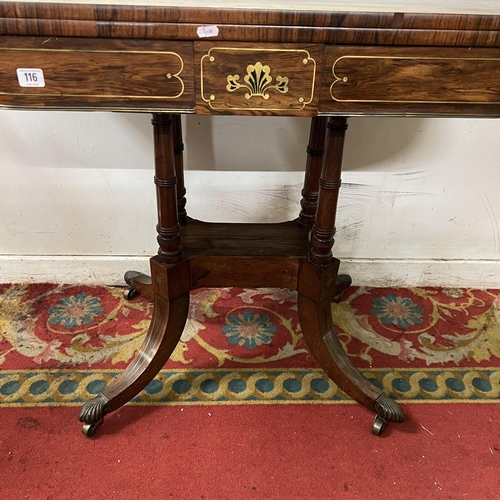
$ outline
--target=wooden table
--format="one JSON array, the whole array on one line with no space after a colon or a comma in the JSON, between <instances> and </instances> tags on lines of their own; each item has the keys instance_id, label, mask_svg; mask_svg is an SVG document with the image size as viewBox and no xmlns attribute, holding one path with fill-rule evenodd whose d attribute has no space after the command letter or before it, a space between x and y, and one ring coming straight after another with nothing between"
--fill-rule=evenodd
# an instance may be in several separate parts
<instances>
[{"instance_id":1,"label":"wooden table","mask_svg":"<svg viewBox=\"0 0 500 500\"><path fill-rule=\"evenodd\" d=\"M500 112L500 7L492 1L420 1L416 8L396 0L353 2L289 0L285 2L237 0L152 0L94 0L88 3L60 2L0 2L0 104L3 108L132 111L153 113L159 253L151 259L151 277L131 271L125 274L130 299L137 291L155 301L151 325L139 353L123 373L81 409L84 435L92 436L106 414L119 408L144 388L165 364L180 339L187 317L190 290L200 287L244 286L249 287L285 287L297 290L300 325L310 350L330 378L351 397L376 414L372 432L380 435L386 423L404 421L402 408L359 373L342 348L333 328L330 303L350 284L350 278L338 275L339 261L332 256L336 211L341 178L342 153L348 115L401 115L498 116ZM180 119L181 113L312 116L301 211L296 221L279 224L210 224L187 218Z\"/></svg>"}]
</instances>

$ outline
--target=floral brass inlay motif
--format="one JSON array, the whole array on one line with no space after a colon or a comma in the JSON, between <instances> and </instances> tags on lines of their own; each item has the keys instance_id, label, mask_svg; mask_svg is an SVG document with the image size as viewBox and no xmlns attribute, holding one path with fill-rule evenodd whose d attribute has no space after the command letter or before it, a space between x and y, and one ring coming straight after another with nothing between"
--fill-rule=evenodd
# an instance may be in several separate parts
<instances>
[{"instance_id":1,"label":"floral brass inlay motif","mask_svg":"<svg viewBox=\"0 0 500 500\"><path fill-rule=\"evenodd\" d=\"M247 65L247 75L243 78L245 83L239 83L240 76L238 74L234 75L229 75L227 78L228 83L226 88L229 92L233 92L241 88L245 88L249 91L245 95L246 100L254 96L259 96L269 100L269 94L266 92L271 89L275 89L284 94L288 92L288 77L276 76L276 85L271 85L273 78L270 74L271 70L268 65L264 65L260 62L258 62L254 65Z\"/></svg>"},{"instance_id":2,"label":"floral brass inlay motif","mask_svg":"<svg viewBox=\"0 0 500 500\"><path fill-rule=\"evenodd\" d=\"M315 99L316 78L316 61L306 49L295 49L248 47L212 47L201 57L200 80L201 99L213 110L276 111L301 111ZM256 62L248 65L248 58ZM280 55L287 57L286 61L281 60ZM289 72L289 76L282 76L285 71ZM239 71L235 74L228 74L230 71Z\"/></svg>"}]
</instances>

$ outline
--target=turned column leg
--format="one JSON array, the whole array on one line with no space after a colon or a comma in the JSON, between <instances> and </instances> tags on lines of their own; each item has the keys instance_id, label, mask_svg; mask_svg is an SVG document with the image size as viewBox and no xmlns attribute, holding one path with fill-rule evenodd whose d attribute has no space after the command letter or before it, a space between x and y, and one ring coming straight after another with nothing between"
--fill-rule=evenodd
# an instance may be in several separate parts
<instances>
[{"instance_id":1,"label":"turned column leg","mask_svg":"<svg viewBox=\"0 0 500 500\"><path fill-rule=\"evenodd\" d=\"M312 264L323 266L328 265L332 258L331 249L334 243L336 213L341 182L341 175L344 139L348 125L345 117L334 118L319 117L322 121L312 121L308 150L308 162L306 168L306 176L302 204L303 208L301 213L303 221L313 226L311 233L312 246L309 259ZM352 283L351 277L347 275L338 275L332 299L338 301L343 293ZM327 135L326 142L327 152L326 158L324 155L325 146L325 131ZM310 214L313 209L312 222Z\"/></svg>"},{"instance_id":2,"label":"turned column leg","mask_svg":"<svg viewBox=\"0 0 500 500\"><path fill-rule=\"evenodd\" d=\"M167 264L173 264L181 261L180 246L180 226L178 221L176 179L175 157L173 135L173 119L171 114L154 114L152 121L154 129L155 164L155 176L154 180L156 187L158 220L157 229L158 235L157 240L159 244L158 257L161 262Z\"/></svg>"},{"instance_id":3,"label":"turned column leg","mask_svg":"<svg viewBox=\"0 0 500 500\"><path fill-rule=\"evenodd\" d=\"M331 252L334 242L336 215L339 191L341 184L341 177L342 159L345 133L348 127L346 117L331 117L327 124L327 149L319 181L318 205L314 224L311 233L311 248L308 260L314 265L325 266L331 263L333 257Z\"/></svg>"},{"instance_id":4,"label":"turned column leg","mask_svg":"<svg viewBox=\"0 0 500 500\"><path fill-rule=\"evenodd\" d=\"M190 285L188 261L181 261L180 242L180 227L177 214L176 175L173 123L172 115L154 113L152 122L154 127L155 165L155 180L157 198L158 218L157 230L159 247L158 255L151 260L151 278L139 273L130 271L124 276L130 287L154 299L153 315L150 326L139 352L124 372L114 380L98 395L83 406L78 419L84 423L83 432L86 436L92 436L106 414L119 408L139 393L156 375L168 359L175 348L182 334L188 314Z\"/></svg>"},{"instance_id":5,"label":"turned column leg","mask_svg":"<svg viewBox=\"0 0 500 500\"><path fill-rule=\"evenodd\" d=\"M345 133L347 129L347 120L342 117L330 117L327 126L326 153L319 181L319 192L316 216L311 232L311 248L307 262L303 262L299 272L298 295L298 308L300 322L304 337L311 351L328 376L345 392L354 399L378 415L372 429L375 434L381 433L386 421L399 422L404 421L404 415L400 407L366 379L352 363L343 348L334 330L331 312L331 299L350 284L350 280L339 279L338 273L339 261L332 256L332 249L334 242L336 212L341 179L342 157Z\"/></svg>"},{"instance_id":6,"label":"turned column leg","mask_svg":"<svg viewBox=\"0 0 500 500\"><path fill-rule=\"evenodd\" d=\"M183 155L184 147L182 135L181 119L181 115L173 115L173 130L174 152L174 159L177 181L177 196L178 220L180 224L184 224L187 222L186 199L186 191L184 179L184 168Z\"/></svg>"},{"instance_id":7,"label":"turned column leg","mask_svg":"<svg viewBox=\"0 0 500 500\"><path fill-rule=\"evenodd\" d=\"M157 240L159 244L158 256L161 262L167 264L174 264L180 261L180 229L178 211L179 206L185 215L185 193L183 171L183 148L180 115L160 114L154 114L152 121L154 130L155 178L158 220L157 229L158 235ZM128 270L124 278L129 287L125 294L125 298L129 300L139 294L148 298L153 299L153 290L151 278L143 273ZM178 198L177 183L178 175L181 180L181 199Z\"/></svg>"},{"instance_id":8,"label":"turned column leg","mask_svg":"<svg viewBox=\"0 0 500 500\"><path fill-rule=\"evenodd\" d=\"M325 149L325 138L327 121L327 117L314 117L311 121L310 135L307 150L307 159L305 171L304 186L302 191L301 208L299 216L299 223L306 226L312 226L314 222L317 208L319 186L319 182Z\"/></svg>"}]
</instances>

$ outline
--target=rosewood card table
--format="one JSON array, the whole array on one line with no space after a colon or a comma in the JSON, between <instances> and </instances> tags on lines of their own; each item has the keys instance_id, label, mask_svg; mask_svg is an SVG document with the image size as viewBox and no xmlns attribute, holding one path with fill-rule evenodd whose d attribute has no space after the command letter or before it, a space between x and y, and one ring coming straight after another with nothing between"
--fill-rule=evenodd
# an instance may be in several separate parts
<instances>
[{"instance_id":1,"label":"rosewood card table","mask_svg":"<svg viewBox=\"0 0 500 500\"><path fill-rule=\"evenodd\" d=\"M147 385L167 361L180 338L187 318L190 290L200 287L286 287L297 291L300 325L310 350L329 377L352 398L376 414L372 430L379 435L387 422L402 422L405 416L399 405L371 383L353 365L341 346L332 325L331 304L351 282L348 276L338 276L339 261L332 256L337 202L341 183L342 149L349 115L499 116L500 112L500 5L493 1L442 0L411 2L400 0L329 1L279 0L92 0L88 1L0 2L0 104L3 108L130 111L153 113L159 252L151 261L151 277L127 271L128 298L138 292L154 300L154 315L140 351L125 371L80 411L84 435L92 436L106 414L124 405ZM212 224L187 218L180 119L181 113L308 116L312 118L300 212L296 221L277 224Z\"/></svg>"}]
</instances>

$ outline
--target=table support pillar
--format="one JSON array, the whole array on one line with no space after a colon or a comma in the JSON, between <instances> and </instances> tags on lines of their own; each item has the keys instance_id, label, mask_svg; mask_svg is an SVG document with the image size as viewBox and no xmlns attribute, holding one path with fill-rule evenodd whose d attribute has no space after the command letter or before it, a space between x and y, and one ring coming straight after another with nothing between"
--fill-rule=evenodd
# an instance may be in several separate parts
<instances>
[{"instance_id":1,"label":"table support pillar","mask_svg":"<svg viewBox=\"0 0 500 500\"><path fill-rule=\"evenodd\" d=\"M336 213L341 179L341 172L344 140L347 127L347 119L343 117L330 117L327 124L326 151L319 180L319 190L316 216L311 232L311 247L307 263L303 261L299 270L298 289L298 310L300 323L304 337L312 353L325 372L340 388L354 399L377 415L372 428L372 433L379 434L387 422L402 422L405 416L399 405L363 376L350 360L336 334L332 318L331 306L332 298L339 295L350 283L350 276L338 276L339 261L332 256L332 249L334 242Z\"/></svg>"},{"instance_id":2,"label":"table support pillar","mask_svg":"<svg viewBox=\"0 0 500 500\"><path fill-rule=\"evenodd\" d=\"M310 139L308 177L304 191L308 197L313 192L317 176L319 152L327 128L327 149L318 183L318 200L315 221L311 231L309 259L306 261L308 228L291 224L304 246L299 259L283 247L284 254L263 256L252 251L256 238L250 235L244 248L248 255L240 255L241 247L240 243L222 259L217 255L190 255L186 249L181 260L176 177L182 170L182 142L179 117L157 113L153 116L155 155L155 181L157 193L159 253L151 261L151 278L135 271L127 273L125 278L132 290L154 299L153 316L149 330L139 351L126 370L93 399L85 403L78 418L84 423L83 434L92 436L106 414L116 410L136 395L153 379L172 353L182 333L189 311L189 291L203 280L204 286L239 286L243 282L258 286L275 285L296 286L298 291L298 314L304 337L312 353L320 365L337 386L367 408L377 414L372 430L378 435L387 422L402 422L405 416L397 403L368 381L351 362L336 334L331 313L332 296L341 294L351 281L338 279L339 260L332 258L332 251L345 131L347 127L346 118L330 118L327 124L322 120L313 120ZM209 225L201 224L195 242L213 238ZM311 205L305 203L304 217L310 216ZM189 236L188 225L183 228L184 237ZM235 266L244 269L240 274L234 270ZM291 231L285 223L280 230Z\"/></svg>"},{"instance_id":3,"label":"table support pillar","mask_svg":"<svg viewBox=\"0 0 500 500\"><path fill-rule=\"evenodd\" d=\"M173 136L173 120L171 114L153 114L152 122L154 129L155 169L155 176L154 180L156 185L158 220L157 229L158 235L157 240L159 244L158 256L161 262L167 264L177 263L181 260L180 247L180 226L178 220L175 158Z\"/></svg>"},{"instance_id":4,"label":"table support pillar","mask_svg":"<svg viewBox=\"0 0 500 500\"><path fill-rule=\"evenodd\" d=\"M341 184L341 174L344 140L347 127L347 119L343 117L330 117L327 125L326 150L319 182L319 192L316 216L311 235L311 243L312 247L309 256L309 260L313 265L326 266L332 262L332 255L331 250L334 243L335 223L339 191Z\"/></svg>"},{"instance_id":5,"label":"table support pillar","mask_svg":"<svg viewBox=\"0 0 500 500\"><path fill-rule=\"evenodd\" d=\"M173 117L173 133L174 157L177 185L177 198L178 220L180 224L184 224L187 222L186 199L186 191L184 179L184 167L183 156L184 148L181 123L181 115L175 114Z\"/></svg>"},{"instance_id":6,"label":"table support pillar","mask_svg":"<svg viewBox=\"0 0 500 500\"><path fill-rule=\"evenodd\" d=\"M317 208L319 185L319 180L322 168L323 160L325 149L325 136L328 117L313 117L311 123L309 142L307 148L307 159L304 182L304 186L302 191L301 208L299 216L299 223L306 226L312 226L314 222Z\"/></svg>"},{"instance_id":7,"label":"table support pillar","mask_svg":"<svg viewBox=\"0 0 500 500\"><path fill-rule=\"evenodd\" d=\"M176 159L174 144L177 145L177 153L182 154L179 116L174 119L171 114L154 114L152 121L154 129L155 164L155 181L157 198L158 220L157 226L159 249L157 257L151 259L151 277L132 271L126 273L125 279L130 286L129 295L131 290L139 291L154 300L153 314L149 329L139 351L127 368L95 397L84 404L78 419L84 423L82 431L86 436L92 436L103 421L105 415L117 409L134 397L153 379L169 358L179 341L188 316L190 284L189 261L181 262L180 241L180 225L178 221L178 204L176 186L176 170L182 169L182 162Z\"/></svg>"}]
</instances>

